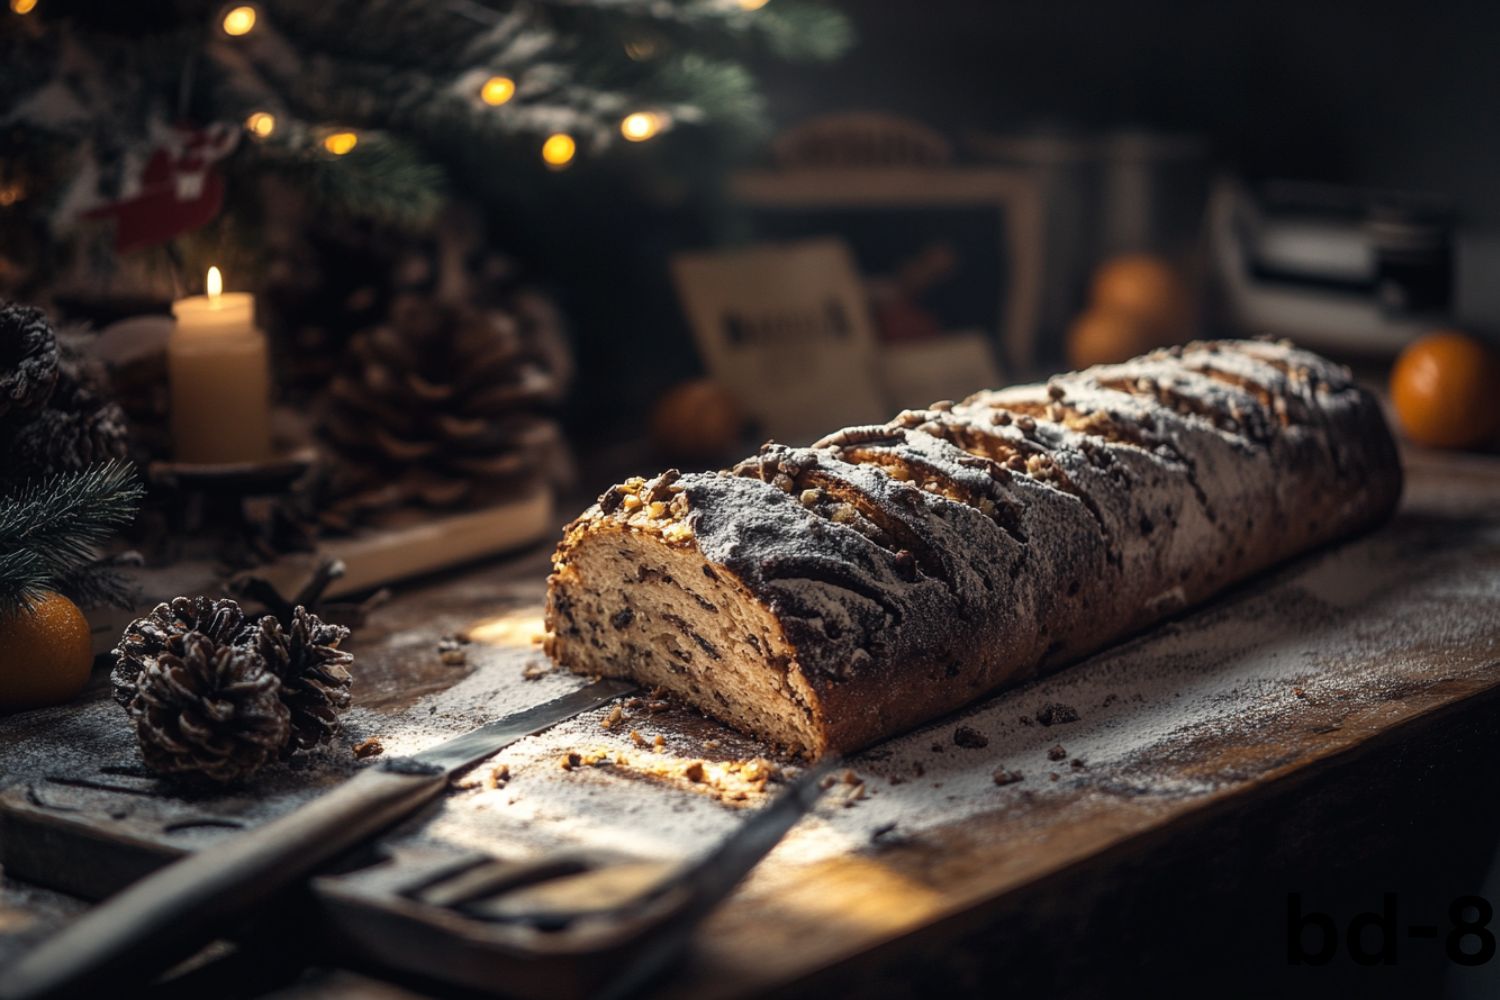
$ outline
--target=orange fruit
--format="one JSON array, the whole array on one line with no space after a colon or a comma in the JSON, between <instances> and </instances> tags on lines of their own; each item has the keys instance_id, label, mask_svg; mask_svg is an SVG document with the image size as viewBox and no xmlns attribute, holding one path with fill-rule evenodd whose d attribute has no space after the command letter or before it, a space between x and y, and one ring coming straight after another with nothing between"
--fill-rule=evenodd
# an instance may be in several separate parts
<instances>
[{"instance_id":1,"label":"orange fruit","mask_svg":"<svg viewBox=\"0 0 1500 1000\"><path fill-rule=\"evenodd\" d=\"M80 608L61 594L49 593L30 607L0 615L0 713L62 704L77 696L88 680L93 661L92 642L89 626Z\"/></svg>"},{"instance_id":2,"label":"orange fruit","mask_svg":"<svg viewBox=\"0 0 1500 1000\"><path fill-rule=\"evenodd\" d=\"M737 401L727 388L712 379L703 378L680 383L663 394L652 409L650 421L651 440L659 451L669 458L693 461L709 461L723 459L738 446L745 427L745 417Z\"/></svg>"},{"instance_id":3,"label":"orange fruit","mask_svg":"<svg viewBox=\"0 0 1500 1000\"><path fill-rule=\"evenodd\" d=\"M1133 314L1095 305L1077 317L1067 332L1066 344L1068 363L1075 370L1097 365L1122 362L1162 345L1164 340L1156 330Z\"/></svg>"},{"instance_id":4,"label":"orange fruit","mask_svg":"<svg viewBox=\"0 0 1500 1000\"><path fill-rule=\"evenodd\" d=\"M1096 306L1131 315L1157 332L1163 344L1184 340L1189 336L1192 318L1191 298L1185 281L1173 266L1161 258L1147 254L1125 254L1107 260L1095 270L1091 287L1091 303Z\"/></svg>"},{"instance_id":5,"label":"orange fruit","mask_svg":"<svg viewBox=\"0 0 1500 1000\"><path fill-rule=\"evenodd\" d=\"M1435 331L1409 344L1399 356L1390 376L1390 394L1399 421L1407 437L1417 444L1440 448L1468 448L1487 444L1500 429L1500 355L1480 340L1455 331Z\"/></svg>"}]
</instances>

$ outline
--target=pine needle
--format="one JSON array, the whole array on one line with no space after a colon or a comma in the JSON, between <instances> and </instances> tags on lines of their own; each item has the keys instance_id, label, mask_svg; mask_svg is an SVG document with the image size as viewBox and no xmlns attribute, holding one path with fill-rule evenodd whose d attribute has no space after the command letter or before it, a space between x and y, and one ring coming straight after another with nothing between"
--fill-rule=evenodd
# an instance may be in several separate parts
<instances>
[{"instance_id":1,"label":"pine needle","mask_svg":"<svg viewBox=\"0 0 1500 1000\"><path fill-rule=\"evenodd\" d=\"M69 579L76 580L97 562L98 549L112 536L114 529L132 520L143 492L131 465L112 461L77 473L65 473L27 482L0 497L0 613L26 607Z\"/></svg>"}]
</instances>

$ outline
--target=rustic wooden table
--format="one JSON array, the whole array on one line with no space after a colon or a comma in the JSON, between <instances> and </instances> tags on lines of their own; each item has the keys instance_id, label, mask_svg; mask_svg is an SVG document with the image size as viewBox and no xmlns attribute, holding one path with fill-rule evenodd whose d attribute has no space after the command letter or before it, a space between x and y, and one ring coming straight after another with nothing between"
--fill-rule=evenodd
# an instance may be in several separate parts
<instances>
[{"instance_id":1,"label":"rustic wooden table","mask_svg":"<svg viewBox=\"0 0 1500 1000\"><path fill-rule=\"evenodd\" d=\"M1081 997L1148 986L1166 992L1206 983L1230 995L1361 991L1381 995L1496 995L1500 964L1466 958L1487 940L1467 910L1449 911L1458 896L1500 897L1494 872L1500 817L1493 771L1500 730L1500 459L1411 452L1402 511L1376 534L1303 559L1120 647L854 758L850 776L711 918L661 991L663 996L987 994L1020 988ZM356 638L359 699L344 742L239 794L185 798L145 775L100 678L82 704L0 720L0 798L13 820L0 828L0 964L81 905L36 883L94 897L169 856L283 812L358 768L349 745L371 736L404 753L510 708L539 701L576 683L548 672L533 642L547 550L403 588ZM765 750L688 712L644 706L610 729L599 712L505 751L509 782L464 781L441 805L389 838L403 851L478 850L507 857L601 845L642 857L679 858L707 848L764 799L728 768ZM343 956L361 971L334 971L277 937L197 967L177 987L185 995L400 996L442 993L440 986L369 969L373 954ZM437 641L455 633L471 638L464 665L443 662ZM609 765L565 770L557 762L571 748L604 756ZM90 835L38 841L35 826ZM1046 723L1060 704L1076 710L1078 721ZM707 761L711 780L691 781L688 764ZM1289 928L1301 930L1301 955L1289 953ZM1002 766L1024 780L997 785ZM1388 908L1392 950L1381 950ZM983 737L956 741L959 725Z\"/></svg>"}]
</instances>

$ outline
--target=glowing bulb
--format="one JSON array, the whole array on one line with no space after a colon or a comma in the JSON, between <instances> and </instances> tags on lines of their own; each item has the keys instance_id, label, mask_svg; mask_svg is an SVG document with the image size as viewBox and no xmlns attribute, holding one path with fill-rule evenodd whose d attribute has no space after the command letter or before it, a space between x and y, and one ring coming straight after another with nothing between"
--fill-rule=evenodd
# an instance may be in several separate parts
<instances>
[{"instance_id":1,"label":"glowing bulb","mask_svg":"<svg viewBox=\"0 0 1500 1000\"><path fill-rule=\"evenodd\" d=\"M620 130L623 137L627 140L633 142L639 142L647 140L655 136L661 131L663 122L661 116L651 112L636 112L627 116L621 121Z\"/></svg>"},{"instance_id":2,"label":"glowing bulb","mask_svg":"<svg viewBox=\"0 0 1500 1000\"><path fill-rule=\"evenodd\" d=\"M346 131L331 133L323 141L323 146L328 152L336 156L342 156L352 151L358 143L357 133Z\"/></svg>"},{"instance_id":3,"label":"glowing bulb","mask_svg":"<svg viewBox=\"0 0 1500 1000\"><path fill-rule=\"evenodd\" d=\"M274 131L276 126L276 118L268 112L254 112L245 121L245 128L260 139L270 136Z\"/></svg>"},{"instance_id":4,"label":"glowing bulb","mask_svg":"<svg viewBox=\"0 0 1500 1000\"><path fill-rule=\"evenodd\" d=\"M770 0L738 0L739 6L746 11L752 11L759 10L767 4Z\"/></svg>"},{"instance_id":5,"label":"glowing bulb","mask_svg":"<svg viewBox=\"0 0 1500 1000\"><path fill-rule=\"evenodd\" d=\"M206 281L206 287L207 295L212 299L217 299L223 294L223 281L220 269L216 266L211 266L207 272Z\"/></svg>"},{"instance_id":6,"label":"glowing bulb","mask_svg":"<svg viewBox=\"0 0 1500 1000\"><path fill-rule=\"evenodd\" d=\"M480 92L481 100L486 104L492 106L499 106L505 104L514 96L516 89L516 84L511 78L504 76L492 76L484 82Z\"/></svg>"},{"instance_id":7,"label":"glowing bulb","mask_svg":"<svg viewBox=\"0 0 1500 1000\"><path fill-rule=\"evenodd\" d=\"M563 133L557 133L548 137L542 146L542 157L546 163L554 167L563 167L569 164L576 154L576 141L570 136Z\"/></svg>"},{"instance_id":8,"label":"glowing bulb","mask_svg":"<svg viewBox=\"0 0 1500 1000\"><path fill-rule=\"evenodd\" d=\"M257 12L255 7L248 5L240 5L229 9L225 14L222 21L223 32L231 36L242 36L248 34L255 26L257 19Z\"/></svg>"},{"instance_id":9,"label":"glowing bulb","mask_svg":"<svg viewBox=\"0 0 1500 1000\"><path fill-rule=\"evenodd\" d=\"M24 15L29 13L37 7L38 0L10 0L10 8L13 13L20 15Z\"/></svg>"}]
</instances>

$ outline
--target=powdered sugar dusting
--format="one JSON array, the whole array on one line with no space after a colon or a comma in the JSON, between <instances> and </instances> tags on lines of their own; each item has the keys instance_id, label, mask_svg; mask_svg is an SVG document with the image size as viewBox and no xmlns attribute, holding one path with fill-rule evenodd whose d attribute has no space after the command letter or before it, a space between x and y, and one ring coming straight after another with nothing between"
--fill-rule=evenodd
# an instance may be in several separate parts
<instances>
[{"instance_id":1,"label":"powdered sugar dusting","mask_svg":"<svg viewBox=\"0 0 1500 1000\"><path fill-rule=\"evenodd\" d=\"M879 836L920 837L962 827L987 814L1015 815L1009 834L1044 837L1043 823L1065 823L1111 797L1171 804L1211 796L1258 776L1218 764L1204 748L1281 744L1310 725L1402 699L1445 680L1487 678L1500 666L1500 524L1492 475L1466 504L1445 490L1440 502L1411 508L1377 534L1314 556L1101 655L864 752L847 761L864 793L845 808L852 785L840 785L775 851L766 868L771 875L879 843ZM715 765L768 753L765 747L681 709L652 713L649 705L629 710L618 727L604 728L608 709L594 711L513 746L474 771L435 812L394 838L408 844L517 856L577 847L599 847L655 859L691 857L711 847L763 800L721 801L682 773L692 760ZM524 672L545 662L534 646L468 646L472 674L398 712L351 711L344 743L317 753L294 769L283 764L243 791L206 797L172 795L142 771L121 710L107 699L0 720L0 782L36 802L119 829L182 846L200 844L284 812L359 768L347 745L373 735L391 755L411 752L509 711L550 699L580 683L560 672L525 681ZM628 762L563 769L567 751L598 751ZM413 629L390 641L429 649L441 633ZM1045 707L1075 709L1079 720L1043 725ZM1020 772L1024 780L999 787L993 776L998 767ZM501 787L486 787L490 770L503 762L510 774ZM954 732L962 724L984 738L959 745Z\"/></svg>"}]
</instances>

